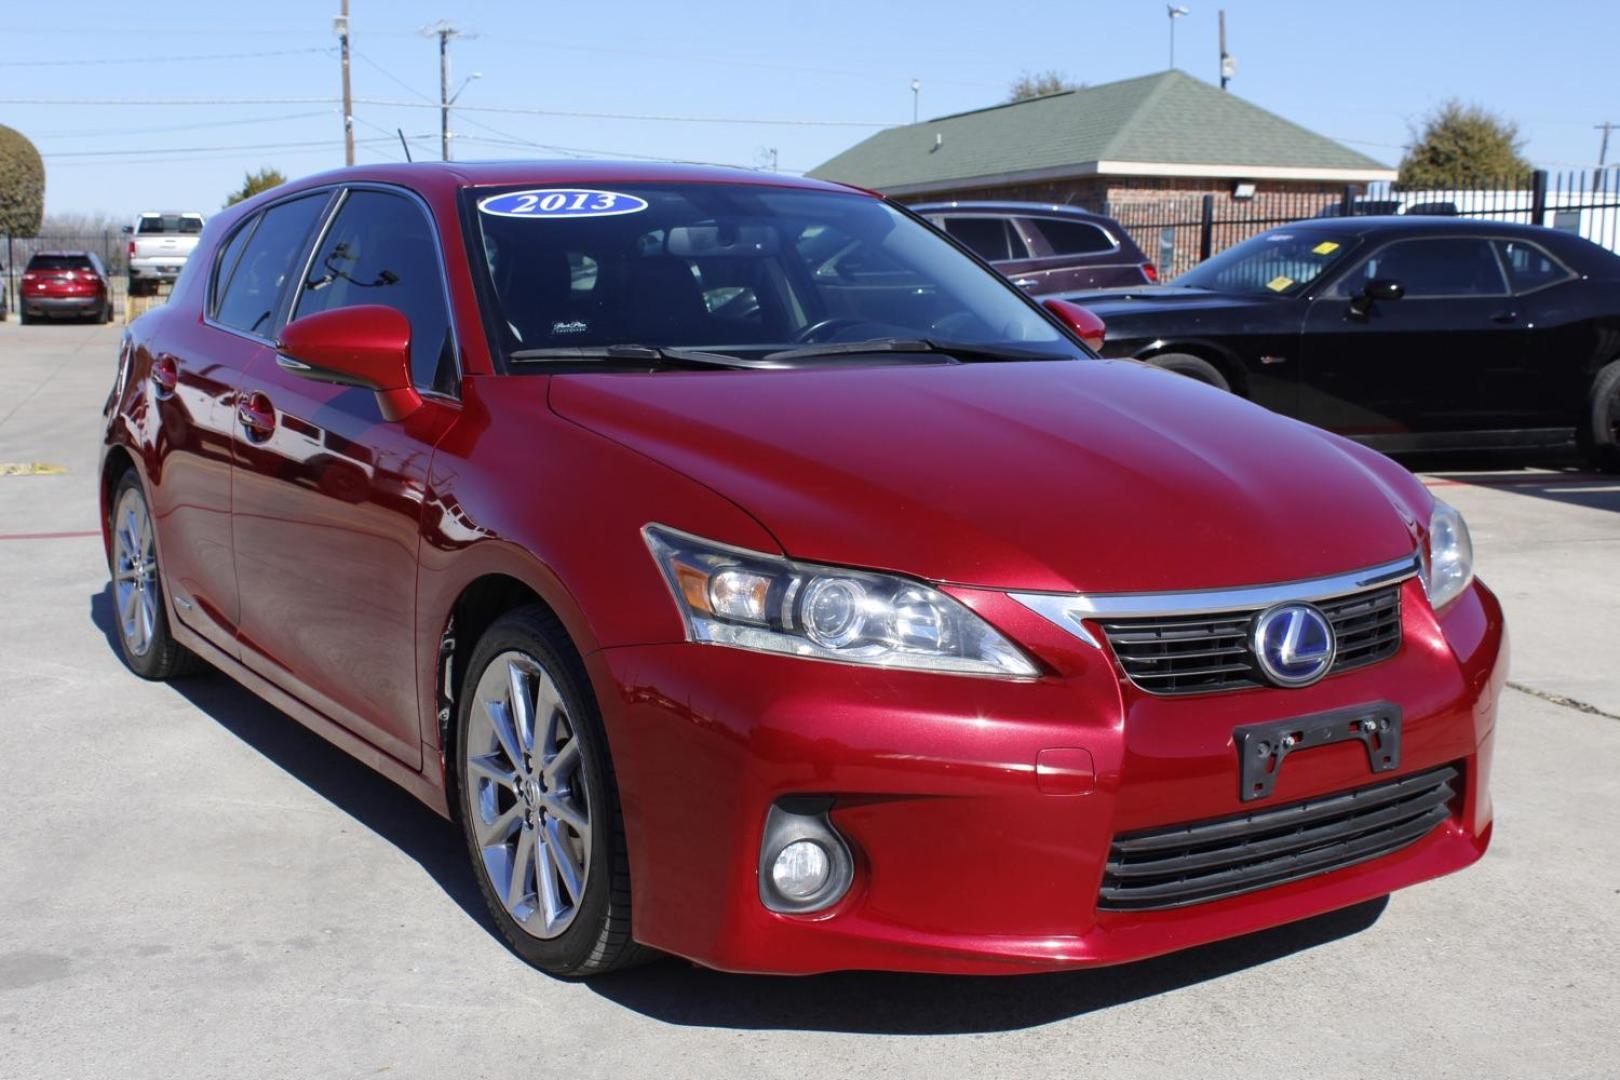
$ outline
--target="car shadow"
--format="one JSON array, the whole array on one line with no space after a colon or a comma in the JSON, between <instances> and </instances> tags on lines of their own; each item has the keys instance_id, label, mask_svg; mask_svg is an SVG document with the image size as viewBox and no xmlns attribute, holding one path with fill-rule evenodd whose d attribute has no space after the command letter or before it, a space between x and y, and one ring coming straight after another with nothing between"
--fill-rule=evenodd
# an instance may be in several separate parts
<instances>
[{"instance_id":1,"label":"car shadow","mask_svg":"<svg viewBox=\"0 0 1620 1080\"><path fill-rule=\"evenodd\" d=\"M1498 452L1469 454L1449 453L1394 455L1403 466L1422 474L1426 484L1442 499L1446 489L1460 486L1486 488L1591 509L1620 512L1620 476L1593 471L1576 454L1531 454Z\"/></svg>"},{"instance_id":2,"label":"car shadow","mask_svg":"<svg viewBox=\"0 0 1620 1080\"><path fill-rule=\"evenodd\" d=\"M169 686L204 714L307 787L416 861L450 898L504 948L509 948L487 913L457 829L392 782L323 739L227 677L209 668L205 673L172 682ZM117 656L120 650L111 584L90 597L90 617Z\"/></svg>"},{"instance_id":3,"label":"car shadow","mask_svg":"<svg viewBox=\"0 0 1620 1080\"><path fill-rule=\"evenodd\" d=\"M1376 923L1388 903L1386 897L1308 920L1142 962L1093 971L1006 977L937 976L852 972L797 978L725 974L671 959L590 980L585 987L608 1000L666 1024L748 1030L778 1029L877 1034L985 1033L1030 1028L1215 979L1359 933ZM486 911L456 829L403 790L220 673L212 672L172 683L172 688L209 718L330 803L414 860L474 922L509 951ZM111 585L90 597L90 617L116 655L119 648Z\"/></svg>"},{"instance_id":4,"label":"car shadow","mask_svg":"<svg viewBox=\"0 0 1620 1080\"><path fill-rule=\"evenodd\" d=\"M1375 924L1387 906L1388 896L1307 920L1149 960L1088 971L1007 976L943 976L864 972L847 972L798 978L725 974L683 963L665 962L592 979L585 985L609 1000L667 1024L747 1030L791 1030L867 1034L979 1034L1026 1029L1155 996L1234 973L1359 933Z\"/></svg>"}]
</instances>

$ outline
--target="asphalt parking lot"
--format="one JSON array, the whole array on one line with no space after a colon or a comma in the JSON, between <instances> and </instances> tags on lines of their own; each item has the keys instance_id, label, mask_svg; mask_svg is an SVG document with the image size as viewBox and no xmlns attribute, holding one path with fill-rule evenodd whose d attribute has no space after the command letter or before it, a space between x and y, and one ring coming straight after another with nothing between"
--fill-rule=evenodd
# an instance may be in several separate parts
<instances>
[{"instance_id":1,"label":"asphalt parking lot","mask_svg":"<svg viewBox=\"0 0 1620 1080\"><path fill-rule=\"evenodd\" d=\"M117 659L94 499L100 408L112 378L118 327L0 325L0 649L0 1077L487 1076L566 1072L569 1076L1033 1076L1614 1077L1620 1069L1620 662L1620 479L1505 461L1447 463L1427 479L1471 520L1481 575L1502 595L1513 637L1513 685L1501 703L1494 778L1497 824L1492 851L1472 869L1349 911L1143 964L1076 974L979 979L850 974L796 980L728 976L669 961L584 984L559 983L524 966L492 934L452 829L406 795L219 675L162 686L131 677Z\"/></svg>"}]
</instances>

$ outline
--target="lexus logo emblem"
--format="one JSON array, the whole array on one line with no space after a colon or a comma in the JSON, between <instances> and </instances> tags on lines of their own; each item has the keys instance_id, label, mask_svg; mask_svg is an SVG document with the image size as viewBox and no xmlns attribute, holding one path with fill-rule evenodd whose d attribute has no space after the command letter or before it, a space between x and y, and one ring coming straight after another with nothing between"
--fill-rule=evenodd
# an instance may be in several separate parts
<instances>
[{"instance_id":1,"label":"lexus logo emblem","mask_svg":"<svg viewBox=\"0 0 1620 1080\"><path fill-rule=\"evenodd\" d=\"M1268 679L1278 686L1294 688L1308 686L1323 678L1332 667L1336 653L1336 635L1326 616L1315 606L1303 603L1290 603L1269 608L1256 619L1252 636L1252 649L1262 671Z\"/></svg>"}]
</instances>

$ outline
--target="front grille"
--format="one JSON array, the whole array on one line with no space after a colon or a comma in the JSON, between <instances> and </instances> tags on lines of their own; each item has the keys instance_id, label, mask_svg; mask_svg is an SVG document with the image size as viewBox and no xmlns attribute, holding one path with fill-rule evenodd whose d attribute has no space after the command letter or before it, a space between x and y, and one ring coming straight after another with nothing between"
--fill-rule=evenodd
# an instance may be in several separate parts
<instances>
[{"instance_id":1,"label":"front grille","mask_svg":"<svg viewBox=\"0 0 1620 1080\"><path fill-rule=\"evenodd\" d=\"M1304 878L1380 857L1414 843L1451 816L1460 772L1451 766L1398 780L1257 812L1244 816L1120 835L1113 840L1100 894L1099 909L1140 910L1172 908L1219 899Z\"/></svg>"},{"instance_id":2,"label":"front grille","mask_svg":"<svg viewBox=\"0 0 1620 1080\"><path fill-rule=\"evenodd\" d=\"M1189 694L1241 689L1267 685L1252 653L1251 638L1256 609L1208 615L1140 618L1102 621L1101 626L1128 677L1139 687L1155 694ZM1400 586L1396 585L1317 603L1333 626L1339 647L1330 675L1375 663L1395 655L1401 643Z\"/></svg>"}]
</instances>

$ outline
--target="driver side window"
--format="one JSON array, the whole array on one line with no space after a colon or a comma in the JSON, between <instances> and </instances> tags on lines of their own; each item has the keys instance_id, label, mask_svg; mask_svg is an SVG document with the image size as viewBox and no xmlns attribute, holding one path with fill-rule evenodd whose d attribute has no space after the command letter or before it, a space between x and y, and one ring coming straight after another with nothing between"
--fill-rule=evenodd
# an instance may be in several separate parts
<instances>
[{"instance_id":1,"label":"driver side window","mask_svg":"<svg viewBox=\"0 0 1620 1080\"><path fill-rule=\"evenodd\" d=\"M1334 295L1347 298L1359 295L1370 281L1377 279L1395 280L1404 287L1406 299L1421 298L1506 295L1508 291L1502 268L1490 241L1481 238L1445 237L1396 241L1376 250L1345 276L1335 288Z\"/></svg>"},{"instance_id":2,"label":"driver side window","mask_svg":"<svg viewBox=\"0 0 1620 1080\"><path fill-rule=\"evenodd\" d=\"M360 305L379 304L391 307L407 317L411 327L411 366L413 381L418 388L448 394L455 393L456 364L442 274L430 221L416 205L404 197L387 192L363 189L350 191L312 261L293 317Z\"/></svg>"}]
</instances>

